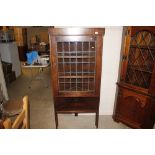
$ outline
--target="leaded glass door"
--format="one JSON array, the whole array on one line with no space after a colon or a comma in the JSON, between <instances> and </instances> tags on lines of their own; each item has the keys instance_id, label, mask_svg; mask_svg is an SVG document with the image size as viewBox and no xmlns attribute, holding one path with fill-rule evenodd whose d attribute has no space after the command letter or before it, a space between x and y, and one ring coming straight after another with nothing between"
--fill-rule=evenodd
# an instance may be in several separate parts
<instances>
[{"instance_id":1,"label":"leaded glass door","mask_svg":"<svg viewBox=\"0 0 155 155\"><path fill-rule=\"evenodd\" d=\"M123 41L123 46L122 57L123 59L122 63L120 80L121 81L117 82L118 88L117 102L116 103L113 116L114 120L118 122L121 122L132 128L145 128L143 129L153 128L155 120L155 69L154 65L155 61L155 27L147 26L133 26L131 27L124 27L125 33Z\"/></svg>"},{"instance_id":2,"label":"leaded glass door","mask_svg":"<svg viewBox=\"0 0 155 155\"><path fill-rule=\"evenodd\" d=\"M96 73L97 75L96 66L96 54L97 52L96 37L92 36L57 36L56 39L56 58L58 77L58 92L61 93L95 93L96 89Z\"/></svg>"},{"instance_id":3,"label":"leaded glass door","mask_svg":"<svg viewBox=\"0 0 155 155\"><path fill-rule=\"evenodd\" d=\"M151 79L154 67L155 59L155 38L154 34L149 31L145 30L137 32L134 36L131 37L129 51L128 58L127 62L128 61L125 79L125 82L132 85L146 89L147 89L150 87Z\"/></svg>"}]
</instances>

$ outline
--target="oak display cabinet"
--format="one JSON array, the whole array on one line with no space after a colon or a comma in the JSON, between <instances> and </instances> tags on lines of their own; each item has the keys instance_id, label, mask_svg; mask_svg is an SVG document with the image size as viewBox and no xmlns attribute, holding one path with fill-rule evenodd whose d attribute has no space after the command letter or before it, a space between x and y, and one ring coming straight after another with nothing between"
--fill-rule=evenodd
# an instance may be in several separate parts
<instances>
[{"instance_id":1,"label":"oak display cabinet","mask_svg":"<svg viewBox=\"0 0 155 155\"><path fill-rule=\"evenodd\" d=\"M120 81L117 83L118 87L118 91L117 102L115 106L113 117L115 121L124 123L132 128L153 128L155 120L155 64L155 27L147 26L136 26L134 27L127 27L126 32L124 39L124 45L122 55L121 70L120 77Z\"/></svg>"},{"instance_id":2,"label":"oak display cabinet","mask_svg":"<svg viewBox=\"0 0 155 155\"><path fill-rule=\"evenodd\" d=\"M96 113L95 125L98 127L99 108L100 92L101 73L102 57L102 49L104 30L103 28L49 28L50 48L51 69L52 85L52 89L54 98L55 120L56 124L56 128L58 128L58 113L75 113L76 117L80 113Z\"/></svg>"}]
</instances>

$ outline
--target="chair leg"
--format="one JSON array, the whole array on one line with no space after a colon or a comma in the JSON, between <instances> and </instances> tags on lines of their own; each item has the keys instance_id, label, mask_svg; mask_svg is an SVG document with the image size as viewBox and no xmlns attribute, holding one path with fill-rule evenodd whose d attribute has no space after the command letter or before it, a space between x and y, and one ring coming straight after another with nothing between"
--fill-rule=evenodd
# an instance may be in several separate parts
<instances>
[{"instance_id":1,"label":"chair leg","mask_svg":"<svg viewBox=\"0 0 155 155\"><path fill-rule=\"evenodd\" d=\"M96 112L96 118L95 123L97 129L98 127L99 116L99 112Z\"/></svg>"}]
</instances>

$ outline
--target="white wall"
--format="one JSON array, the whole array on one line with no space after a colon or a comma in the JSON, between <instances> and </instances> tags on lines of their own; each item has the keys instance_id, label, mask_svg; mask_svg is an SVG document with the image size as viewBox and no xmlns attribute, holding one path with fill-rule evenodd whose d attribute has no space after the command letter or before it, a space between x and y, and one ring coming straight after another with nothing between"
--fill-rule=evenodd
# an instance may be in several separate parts
<instances>
[{"instance_id":1,"label":"white wall","mask_svg":"<svg viewBox=\"0 0 155 155\"><path fill-rule=\"evenodd\" d=\"M121 45L123 28L124 27L120 27L114 26L112 27L105 27L105 33L103 43L103 47L102 66L102 76L101 85L100 104L100 115L112 115L113 113L114 104L115 100L116 87L117 77L118 79L119 65L120 59Z\"/></svg>"}]
</instances>

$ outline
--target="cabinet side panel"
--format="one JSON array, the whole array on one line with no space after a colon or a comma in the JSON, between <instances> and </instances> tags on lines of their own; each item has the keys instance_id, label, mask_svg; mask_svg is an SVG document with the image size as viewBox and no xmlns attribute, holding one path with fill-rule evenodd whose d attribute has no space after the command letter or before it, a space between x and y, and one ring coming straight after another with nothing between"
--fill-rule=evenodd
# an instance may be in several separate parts
<instances>
[{"instance_id":1,"label":"cabinet side panel","mask_svg":"<svg viewBox=\"0 0 155 155\"><path fill-rule=\"evenodd\" d=\"M52 86L54 96L58 95L58 82L57 77L58 77L57 73L57 69L56 54L56 42L54 37L52 36L50 36L50 47L51 45L50 49L51 47L50 52L51 67L51 72Z\"/></svg>"},{"instance_id":2,"label":"cabinet side panel","mask_svg":"<svg viewBox=\"0 0 155 155\"><path fill-rule=\"evenodd\" d=\"M96 61L96 95L100 96L98 95L100 95L100 89L101 81L101 77L102 65L101 67L102 61L102 56L103 42L103 37L102 36L98 36L97 39L97 46Z\"/></svg>"}]
</instances>

